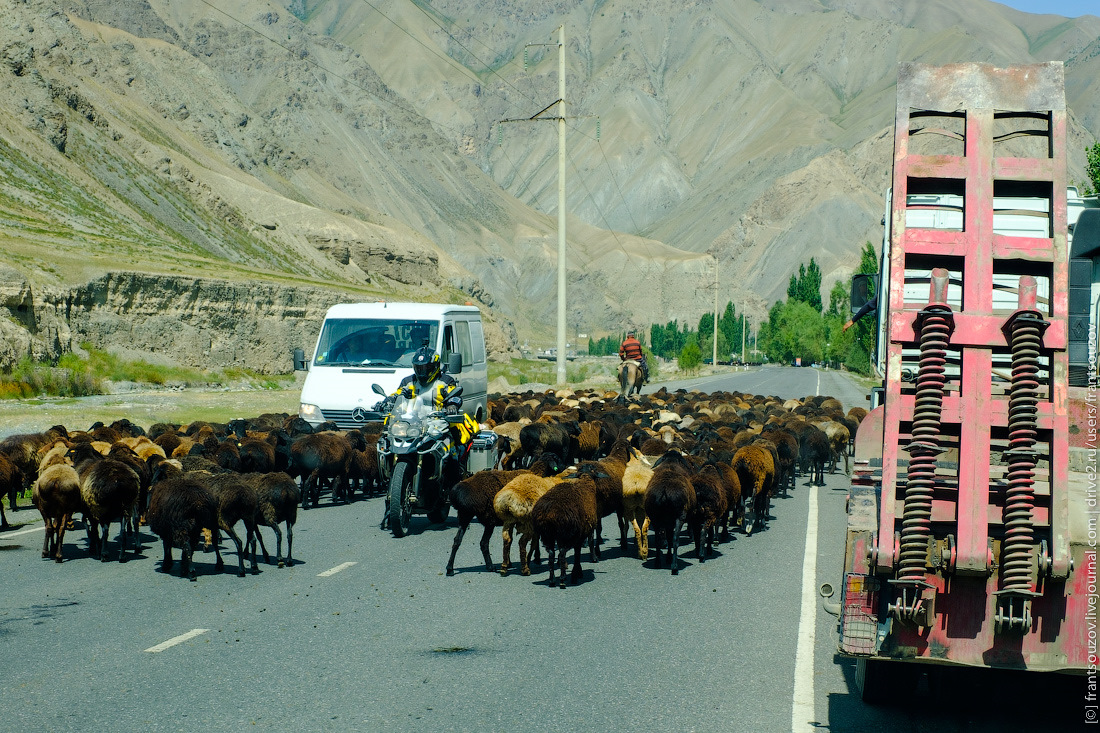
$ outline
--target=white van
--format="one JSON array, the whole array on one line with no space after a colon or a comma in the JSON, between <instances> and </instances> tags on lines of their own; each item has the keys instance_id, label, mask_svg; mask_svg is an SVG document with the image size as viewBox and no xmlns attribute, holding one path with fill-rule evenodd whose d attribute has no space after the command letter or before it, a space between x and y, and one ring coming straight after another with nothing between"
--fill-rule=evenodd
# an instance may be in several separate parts
<instances>
[{"instance_id":1,"label":"white van","mask_svg":"<svg viewBox=\"0 0 1100 733\"><path fill-rule=\"evenodd\" d=\"M381 302L334 305L327 311L311 361L307 362L301 349L294 352L295 369L309 371L302 389L299 416L314 426L326 421L333 421L342 429L353 429L376 417L371 408L381 399L371 388L378 383L388 395L394 392L402 379L412 373L411 360L417 349L426 344L439 353L442 366L462 387L463 410L480 422L487 417L487 370L485 340L480 311L474 306Z\"/></svg>"}]
</instances>

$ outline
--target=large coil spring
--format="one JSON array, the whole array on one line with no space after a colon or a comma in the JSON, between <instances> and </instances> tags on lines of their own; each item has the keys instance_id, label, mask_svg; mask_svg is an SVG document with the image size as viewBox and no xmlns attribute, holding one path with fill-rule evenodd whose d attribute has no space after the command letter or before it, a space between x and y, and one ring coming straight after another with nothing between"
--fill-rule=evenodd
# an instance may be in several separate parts
<instances>
[{"instance_id":1,"label":"large coil spring","mask_svg":"<svg viewBox=\"0 0 1100 733\"><path fill-rule=\"evenodd\" d=\"M945 379L946 349L952 324L951 308L935 304L922 313L919 368L916 380L916 398L912 429L912 440L907 448L910 455L904 499L899 553L898 578L905 580L923 580L931 535L931 519L936 457L940 450L938 443L940 428Z\"/></svg>"},{"instance_id":2,"label":"large coil spring","mask_svg":"<svg viewBox=\"0 0 1100 733\"><path fill-rule=\"evenodd\" d=\"M1034 545L1032 515L1034 503L1034 471L1036 463L1034 448L1037 437L1037 416L1039 355L1041 344L1042 329L1046 324L1038 313L1025 311L1016 314L1009 326L1012 361L1012 377L1009 404L1009 416L1008 485L1004 510L1005 538L1002 550L1003 589L1011 591L1032 591L1034 563L1030 554Z\"/></svg>"}]
</instances>

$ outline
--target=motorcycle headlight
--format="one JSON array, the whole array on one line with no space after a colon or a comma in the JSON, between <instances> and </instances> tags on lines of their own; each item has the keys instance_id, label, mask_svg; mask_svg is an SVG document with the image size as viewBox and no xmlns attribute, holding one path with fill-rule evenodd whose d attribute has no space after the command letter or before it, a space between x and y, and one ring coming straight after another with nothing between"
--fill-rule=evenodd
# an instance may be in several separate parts
<instances>
[{"instance_id":1,"label":"motorcycle headlight","mask_svg":"<svg viewBox=\"0 0 1100 733\"><path fill-rule=\"evenodd\" d=\"M406 421L396 421L390 428L390 435L397 439L406 440L415 438L420 435L419 427Z\"/></svg>"}]
</instances>

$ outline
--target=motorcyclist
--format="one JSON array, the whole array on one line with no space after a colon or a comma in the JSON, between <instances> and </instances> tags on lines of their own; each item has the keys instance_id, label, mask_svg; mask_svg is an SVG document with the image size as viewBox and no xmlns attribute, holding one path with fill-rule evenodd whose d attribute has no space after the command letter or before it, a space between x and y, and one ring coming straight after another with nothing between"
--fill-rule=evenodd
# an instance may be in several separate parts
<instances>
[{"instance_id":1,"label":"motorcyclist","mask_svg":"<svg viewBox=\"0 0 1100 733\"><path fill-rule=\"evenodd\" d=\"M639 363L642 373L644 382L648 383L649 376L647 360L643 349L640 343L636 338L635 332L631 329L622 343L619 350L619 354L621 361L633 360Z\"/></svg>"},{"instance_id":2,"label":"motorcyclist","mask_svg":"<svg viewBox=\"0 0 1100 733\"><path fill-rule=\"evenodd\" d=\"M461 411L461 399L459 386L454 378L442 371L439 355L429 346L423 346L415 352L412 361L413 374L405 377L400 383L397 389L376 407L383 413L389 413L399 395L411 400L423 395L431 394L432 409L444 411L448 415L458 415ZM465 456L473 439L479 429L478 423L468 415L464 415L465 419L461 422L456 421L452 422L452 435L458 448L458 456Z\"/></svg>"}]
</instances>

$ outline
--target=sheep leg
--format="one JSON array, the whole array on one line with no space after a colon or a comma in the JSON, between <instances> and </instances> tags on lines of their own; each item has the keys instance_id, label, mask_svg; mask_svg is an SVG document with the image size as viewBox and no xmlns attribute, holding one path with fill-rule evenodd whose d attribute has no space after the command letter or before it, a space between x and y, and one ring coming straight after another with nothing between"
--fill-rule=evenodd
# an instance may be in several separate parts
<instances>
[{"instance_id":1,"label":"sheep leg","mask_svg":"<svg viewBox=\"0 0 1100 733\"><path fill-rule=\"evenodd\" d=\"M108 546L107 546L109 527L110 523L108 521L101 524L101 534L99 546L99 559L103 562L108 562Z\"/></svg>"},{"instance_id":2,"label":"sheep leg","mask_svg":"<svg viewBox=\"0 0 1100 733\"><path fill-rule=\"evenodd\" d=\"M59 519L54 520L57 522L54 537L55 546L54 551L54 561L59 563L63 561L63 551L62 553L63 540L68 522L72 521L72 513L65 515Z\"/></svg>"},{"instance_id":3,"label":"sheep leg","mask_svg":"<svg viewBox=\"0 0 1100 733\"><path fill-rule=\"evenodd\" d=\"M564 589L566 585L567 553L568 547L560 541L557 543L558 547L558 560L560 573L558 583L559 588ZM579 546L576 550L580 550ZM583 545L583 539L581 544Z\"/></svg>"},{"instance_id":4,"label":"sheep leg","mask_svg":"<svg viewBox=\"0 0 1100 733\"><path fill-rule=\"evenodd\" d=\"M549 572L548 587L553 588L554 586L555 564L555 543L552 541L547 541L545 542L547 553Z\"/></svg>"},{"instance_id":5,"label":"sheep leg","mask_svg":"<svg viewBox=\"0 0 1100 733\"><path fill-rule=\"evenodd\" d=\"M531 537L531 541L533 548L533 557L532 562L537 564L541 562L542 559L541 554L542 544L539 536L536 532L532 531Z\"/></svg>"},{"instance_id":6,"label":"sheep leg","mask_svg":"<svg viewBox=\"0 0 1100 733\"><path fill-rule=\"evenodd\" d=\"M255 536L255 541L258 541L261 552L265 563L270 563L270 556L263 541L261 532L258 530L259 525L257 525ZM263 525L271 527L276 532L277 542L281 541L277 521L271 525ZM279 557L280 565L281 567L281 557Z\"/></svg>"},{"instance_id":7,"label":"sheep leg","mask_svg":"<svg viewBox=\"0 0 1100 733\"><path fill-rule=\"evenodd\" d=\"M255 550L256 544L256 538L259 534L257 525L254 522L250 524L246 524L246 550L251 547L250 558L251 565L250 570L253 575L260 573L257 563Z\"/></svg>"},{"instance_id":8,"label":"sheep leg","mask_svg":"<svg viewBox=\"0 0 1100 733\"><path fill-rule=\"evenodd\" d=\"M0 501L0 530L12 528L8 521L6 515L3 508L2 501Z\"/></svg>"},{"instance_id":9,"label":"sheep leg","mask_svg":"<svg viewBox=\"0 0 1100 733\"><path fill-rule=\"evenodd\" d=\"M184 544L181 550L180 577L188 577L190 581L195 582L198 578L194 566L193 559L194 545L189 538Z\"/></svg>"},{"instance_id":10,"label":"sheep leg","mask_svg":"<svg viewBox=\"0 0 1100 733\"><path fill-rule=\"evenodd\" d=\"M215 569L220 571L224 569L224 561L220 552L220 530L214 529L210 530L212 540L212 544L216 557Z\"/></svg>"},{"instance_id":11,"label":"sheep leg","mask_svg":"<svg viewBox=\"0 0 1100 733\"><path fill-rule=\"evenodd\" d=\"M232 526L224 526L221 528L226 531L235 544L237 551L239 568L238 573L238 577L245 577L243 551L242 542Z\"/></svg>"},{"instance_id":12,"label":"sheep leg","mask_svg":"<svg viewBox=\"0 0 1100 733\"><path fill-rule=\"evenodd\" d=\"M52 548L51 541L54 531L53 519L44 517L44 540L41 555L42 558L46 558L50 557Z\"/></svg>"},{"instance_id":13,"label":"sheep leg","mask_svg":"<svg viewBox=\"0 0 1100 733\"><path fill-rule=\"evenodd\" d=\"M706 557L703 545L703 529L701 524L692 523L689 528L696 547L696 552L701 564L705 562Z\"/></svg>"},{"instance_id":14,"label":"sheep leg","mask_svg":"<svg viewBox=\"0 0 1100 733\"><path fill-rule=\"evenodd\" d=\"M492 522L486 524L480 544L487 572L493 572L495 568L490 555L489 545L494 525Z\"/></svg>"},{"instance_id":15,"label":"sheep leg","mask_svg":"<svg viewBox=\"0 0 1100 733\"><path fill-rule=\"evenodd\" d=\"M679 568L678 565L678 551L680 534L684 523L682 518L677 518L674 529L670 537L671 553L670 551L671 565L671 571L672 575L678 575Z\"/></svg>"},{"instance_id":16,"label":"sheep leg","mask_svg":"<svg viewBox=\"0 0 1100 733\"><path fill-rule=\"evenodd\" d=\"M169 573L173 565L172 550L171 542L167 539L162 539L162 543L164 554L160 571L164 573ZM183 562L181 558L181 564Z\"/></svg>"},{"instance_id":17,"label":"sheep leg","mask_svg":"<svg viewBox=\"0 0 1100 733\"><path fill-rule=\"evenodd\" d=\"M514 524L509 523L502 526L502 562L500 568L500 575L506 576L511 564L510 561L510 552L513 539L513 534ZM523 538L521 537L520 552L522 566L523 548Z\"/></svg>"},{"instance_id":18,"label":"sheep leg","mask_svg":"<svg viewBox=\"0 0 1100 733\"><path fill-rule=\"evenodd\" d=\"M460 524L453 542L450 557L446 569L446 576L454 576L454 561L463 538L470 524L470 520L460 520Z\"/></svg>"},{"instance_id":19,"label":"sheep leg","mask_svg":"<svg viewBox=\"0 0 1100 733\"><path fill-rule=\"evenodd\" d=\"M628 532L628 524L625 515L621 511L616 514L620 533L620 544L621 550L626 551L628 546L628 540L627 536Z\"/></svg>"},{"instance_id":20,"label":"sheep leg","mask_svg":"<svg viewBox=\"0 0 1100 733\"><path fill-rule=\"evenodd\" d=\"M521 532L519 540L519 550L521 569L521 575L525 576L529 576L531 572L529 563L531 538L529 534ZM536 550L538 541L536 537L535 542Z\"/></svg>"},{"instance_id":21,"label":"sheep leg","mask_svg":"<svg viewBox=\"0 0 1100 733\"><path fill-rule=\"evenodd\" d=\"M588 539L588 543L590 548L591 563L598 563L601 558L599 546L602 541L602 533L601 531L602 519L598 519L594 530Z\"/></svg>"},{"instance_id":22,"label":"sheep leg","mask_svg":"<svg viewBox=\"0 0 1100 733\"><path fill-rule=\"evenodd\" d=\"M293 534L291 520L287 520L287 544L288 548L285 563L288 568L293 565L292 556L292 550ZM278 567L282 567L281 563Z\"/></svg>"},{"instance_id":23,"label":"sheep leg","mask_svg":"<svg viewBox=\"0 0 1100 733\"><path fill-rule=\"evenodd\" d=\"M581 565L581 554L583 545L583 541L577 543L574 547L574 562L570 578L572 584L575 585L579 584L583 577L583 571ZM564 579L564 563L562 569ZM562 555L564 561L564 551Z\"/></svg>"}]
</instances>

